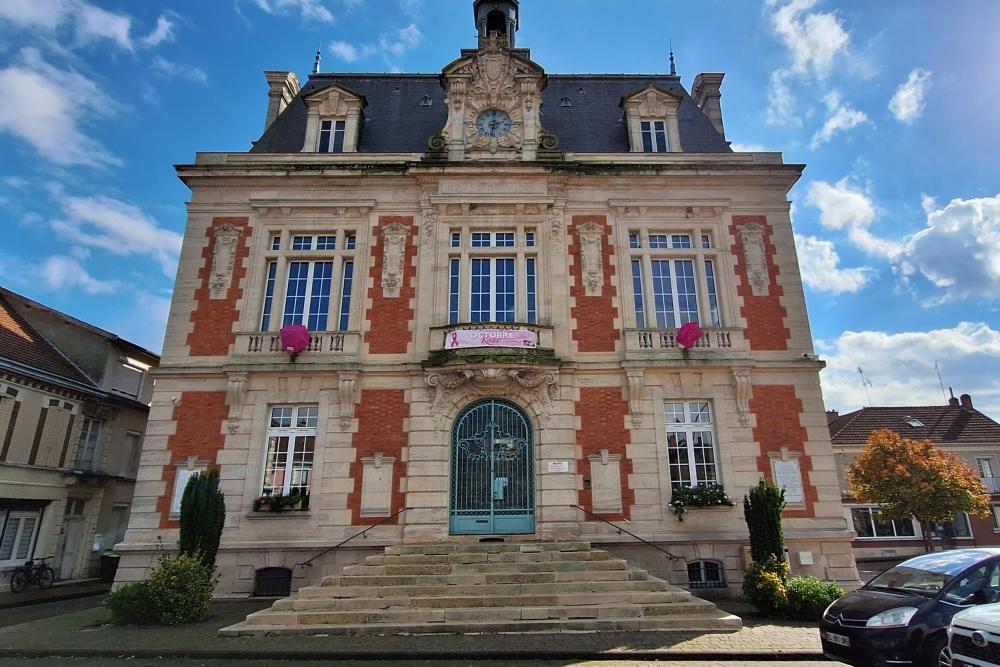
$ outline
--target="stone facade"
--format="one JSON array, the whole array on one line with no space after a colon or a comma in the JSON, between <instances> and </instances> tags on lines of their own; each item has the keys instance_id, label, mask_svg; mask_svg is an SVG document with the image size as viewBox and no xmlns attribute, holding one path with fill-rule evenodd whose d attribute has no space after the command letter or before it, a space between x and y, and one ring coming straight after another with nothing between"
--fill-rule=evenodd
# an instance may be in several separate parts
<instances>
[{"instance_id":1,"label":"stone facade","mask_svg":"<svg viewBox=\"0 0 1000 667\"><path fill-rule=\"evenodd\" d=\"M449 118L427 152L363 152L365 142L348 136L353 151L317 153L305 138L301 152L202 154L178 172L193 194L119 581L142 579L158 549L175 544L177 534L171 510L181 472L219 467L228 512L219 559L222 595L248 595L260 567L291 568L295 588L360 559L367 549L393 544L480 540L483 535L450 535L454 424L464 409L482 399L503 399L521 408L531 424L533 530L502 536L509 540L584 539L640 555L632 540L597 519L628 523L629 530L687 559L718 562L731 589L739 587L747 532L740 507L689 510L681 523L672 512L666 405L709 405L715 477L737 501L763 475L799 470L802 498L787 510L785 526L794 571L851 583L857 580L823 406L786 198L802 169L770 153L684 152L685 130L674 117L670 152L557 152L538 116L544 71L491 34L444 71ZM675 326L656 326L653 271L675 260L698 268L690 301L706 333L691 349L681 349ZM288 281L302 272L317 290L317 261L333 267L328 322L309 325L309 347L295 355L284 350L279 331L294 307ZM307 511L259 512L262 489L276 489L272 451L282 436L311 448ZM475 314L471 272L506 261L515 268L509 315ZM447 349L449 334L479 329L526 329L538 338L534 350ZM514 129L499 142L475 133L472 110L508 108ZM301 424L283 432L273 407L316 408ZM376 522L366 536L304 568L295 566ZM664 574L675 583L687 583L681 565ZM282 487L293 494L305 489L301 475Z\"/></svg>"}]
</instances>

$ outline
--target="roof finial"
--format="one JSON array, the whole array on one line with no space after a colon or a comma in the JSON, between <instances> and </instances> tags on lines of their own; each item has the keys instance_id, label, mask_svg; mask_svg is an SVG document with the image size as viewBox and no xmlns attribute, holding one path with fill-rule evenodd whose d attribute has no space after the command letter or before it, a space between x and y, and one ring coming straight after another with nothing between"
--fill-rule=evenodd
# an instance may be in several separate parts
<instances>
[{"instance_id":1,"label":"roof finial","mask_svg":"<svg viewBox=\"0 0 1000 667\"><path fill-rule=\"evenodd\" d=\"M670 39L669 49L670 49L669 53L670 75L675 76L676 74L676 69L673 49L672 48L672 39Z\"/></svg>"},{"instance_id":2,"label":"roof finial","mask_svg":"<svg viewBox=\"0 0 1000 667\"><path fill-rule=\"evenodd\" d=\"M316 51L312 73L316 74L320 73L321 49Z\"/></svg>"}]
</instances>

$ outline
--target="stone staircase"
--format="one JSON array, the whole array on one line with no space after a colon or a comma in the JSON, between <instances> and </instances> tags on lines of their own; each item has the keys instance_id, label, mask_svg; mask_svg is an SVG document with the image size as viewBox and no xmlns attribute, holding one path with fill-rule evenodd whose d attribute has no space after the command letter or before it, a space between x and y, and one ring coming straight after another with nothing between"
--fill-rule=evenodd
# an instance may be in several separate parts
<instances>
[{"instance_id":1,"label":"stone staircase","mask_svg":"<svg viewBox=\"0 0 1000 667\"><path fill-rule=\"evenodd\" d=\"M325 577L320 585L301 588L294 596L276 601L271 608L250 614L245 621L220 630L220 636L267 635L352 635L588 631L714 631L739 629L741 620L704 601L586 543L562 542L558 543L502 543L403 545L386 548L386 554L368 557L364 565L346 566L341 576Z\"/></svg>"}]
</instances>

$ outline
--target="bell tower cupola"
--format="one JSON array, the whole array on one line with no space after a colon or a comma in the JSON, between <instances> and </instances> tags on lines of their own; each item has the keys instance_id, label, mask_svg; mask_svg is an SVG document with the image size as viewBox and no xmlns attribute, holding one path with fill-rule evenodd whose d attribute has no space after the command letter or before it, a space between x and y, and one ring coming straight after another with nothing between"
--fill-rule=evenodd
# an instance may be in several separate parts
<instances>
[{"instance_id":1,"label":"bell tower cupola","mask_svg":"<svg viewBox=\"0 0 1000 667\"><path fill-rule=\"evenodd\" d=\"M519 0L475 0L474 5L475 19L480 41L494 33L507 39L509 49L515 47L515 35L519 25Z\"/></svg>"}]
</instances>

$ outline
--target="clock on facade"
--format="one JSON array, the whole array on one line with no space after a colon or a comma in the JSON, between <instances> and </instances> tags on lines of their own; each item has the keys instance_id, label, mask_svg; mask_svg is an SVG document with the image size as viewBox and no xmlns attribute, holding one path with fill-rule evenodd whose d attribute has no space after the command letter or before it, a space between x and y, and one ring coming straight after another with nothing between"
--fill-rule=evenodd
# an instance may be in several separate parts
<instances>
[{"instance_id":1,"label":"clock on facade","mask_svg":"<svg viewBox=\"0 0 1000 667\"><path fill-rule=\"evenodd\" d=\"M512 128L512 121L510 115L499 109L490 109L482 112L476 120L476 124L479 134L486 137L496 139L506 136Z\"/></svg>"}]
</instances>

